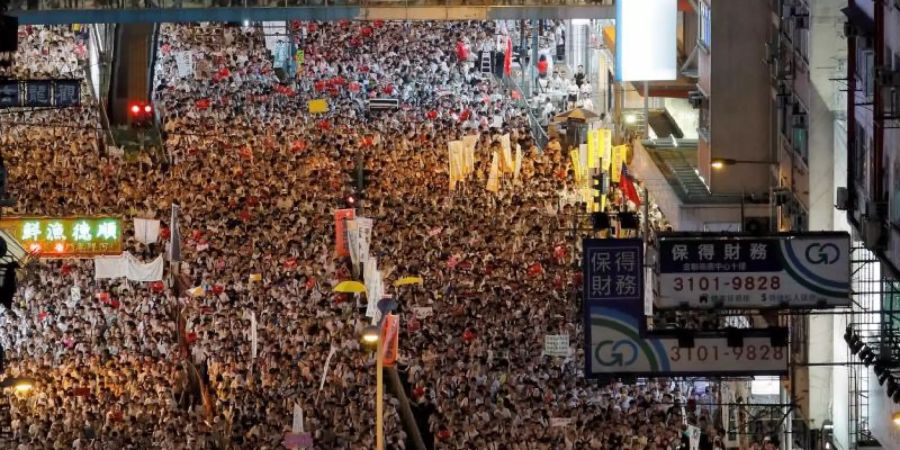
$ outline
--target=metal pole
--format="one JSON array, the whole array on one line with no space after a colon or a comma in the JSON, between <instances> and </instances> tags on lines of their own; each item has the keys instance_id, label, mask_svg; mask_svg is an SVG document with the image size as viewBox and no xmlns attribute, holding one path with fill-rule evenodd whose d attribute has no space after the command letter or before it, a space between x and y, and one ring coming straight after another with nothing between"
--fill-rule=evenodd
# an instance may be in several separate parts
<instances>
[{"instance_id":1,"label":"metal pole","mask_svg":"<svg viewBox=\"0 0 900 450\"><path fill-rule=\"evenodd\" d=\"M649 196L648 189L645 185L644 190L644 201L643 205L644 209L644 216L643 233L644 235L643 240L646 245L649 238L650 231L649 222Z\"/></svg>"},{"instance_id":2,"label":"metal pole","mask_svg":"<svg viewBox=\"0 0 900 450\"><path fill-rule=\"evenodd\" d=\"M377 342L376 355L376 450L384 450L384 435L383 412L383 343L380 335Z\"/></svg>"},{"instance_id":3,"label":"metal pole","mask_svg":"<svg viewBox=\"0 0 900 450\"><path fill-rule=\"evenodd\" d=\"M643 81L643 91L644 103L643 107L644 117L644 128L643 132L644 136L649 136L649 85L647 81Z\"/></svg>"}]
</instances>

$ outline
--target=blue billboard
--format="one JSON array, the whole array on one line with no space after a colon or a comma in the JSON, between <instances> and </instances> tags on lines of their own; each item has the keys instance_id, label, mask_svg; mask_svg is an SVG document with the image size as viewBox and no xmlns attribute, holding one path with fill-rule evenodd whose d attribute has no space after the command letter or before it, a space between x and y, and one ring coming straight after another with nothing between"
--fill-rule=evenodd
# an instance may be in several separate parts
<instances>
[{"instance_id":1,"label":"blue billboard","mask_svg":"<svg viewBox=\"0 0 900 450\"><path fill-rule=\"evenodd\" d=\"M817 308L850 305L850 241L848 233L805 233L772 236L708 235L660 235L656 280L659 288L653 302L660 308L692 307L697 308Z\"/></svg>"}]
</instances>

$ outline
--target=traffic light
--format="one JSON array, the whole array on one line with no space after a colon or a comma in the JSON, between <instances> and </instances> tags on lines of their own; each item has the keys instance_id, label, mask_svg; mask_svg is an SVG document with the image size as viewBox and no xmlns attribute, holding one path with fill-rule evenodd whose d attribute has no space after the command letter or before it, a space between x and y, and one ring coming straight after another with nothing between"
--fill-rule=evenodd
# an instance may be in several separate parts
<instances>
[{"instance_id":1,"label":"traffic light","mask_svg":"<svg viewBox=\"0 0 900 450\"><path fill-rule=\"evenodd\" d=\"M599 211L601 208L603 203L602 199L604 188L603 178L603 174L601 170L596 168L596 172L591 176L591 187L594 207L594 211Z\"/></svg>"},{"instance_id":2,"label":"traffic light","mask_svg":"<svg viewBox=\"0 0 900 450\"><path fill-rule=\"evenodd\" d=\"M150 127L153 123L153 108L149 103L142 101L135 101L130 103L128 110L130 120L132 127Z\"/></svg>"}]
</instances>

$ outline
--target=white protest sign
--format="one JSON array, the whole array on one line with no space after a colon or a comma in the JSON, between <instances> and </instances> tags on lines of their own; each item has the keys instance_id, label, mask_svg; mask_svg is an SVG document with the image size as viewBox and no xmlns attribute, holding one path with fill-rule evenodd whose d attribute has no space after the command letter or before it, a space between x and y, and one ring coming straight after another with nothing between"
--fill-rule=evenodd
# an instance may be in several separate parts
<instances>
[{"instance_id":1,"label":"white protest sign","mask_svg":"<svg viewBox=\"0 0 900 450\"><path fill-rule=\"evenodd\" d=\"M549 418L549 427L562 427L570 425L574 422L574 418Z\"/></svg>"},{"instance_id":2,"label":"white protest sign","mask_svg":"<svg viewBox=\"0 0 900 450\"><path fill-rule=\"evenodd\" d=\"M544 355L550 356L565 357L569 356L570 351L569 346L569 334L563 334L561 335L545 335L544 342Z\"/></svg>"},{"instance_id":3,"label":"white protest sign","mask_svg":"<svg viewBox=\"0 0 900 450\"><path fill-rule=\"evenodd\" d=\"M416 318L419 319L424 319L433 315L433 307L413 307L412 309Z\"/></svg>"}]
</instances>

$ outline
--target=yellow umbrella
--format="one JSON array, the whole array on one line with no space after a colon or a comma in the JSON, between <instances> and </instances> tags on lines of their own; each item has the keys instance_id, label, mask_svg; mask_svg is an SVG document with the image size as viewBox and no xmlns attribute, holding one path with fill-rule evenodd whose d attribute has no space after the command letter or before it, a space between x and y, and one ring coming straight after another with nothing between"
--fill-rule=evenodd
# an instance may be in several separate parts
<instances>
[{"instance_id":1,"label":"yellow umbrella","mask_svg":"<svg viewBox=\"0 0 900 450\"><path fill-rule=\"evenodd\" d=\"M395 281L393 285L396 287L407 285L416 284L423 284L423 279L420 277L412 276L408 276Z\"/></svg>"},{"instance_id":2,"label":"yellow umbrella","mask_svg":"<svg viewBox=\"0 0 900 450\"><path fill-rule=\"evenodd\" d=\"M362 293L366 291L365 285L357 281L343 281L334 287L334 292L345 293Z\"/></svg>"}]
</instances>

